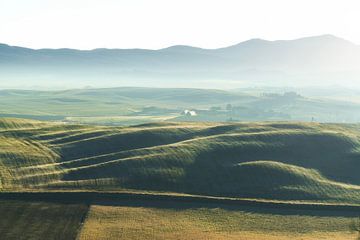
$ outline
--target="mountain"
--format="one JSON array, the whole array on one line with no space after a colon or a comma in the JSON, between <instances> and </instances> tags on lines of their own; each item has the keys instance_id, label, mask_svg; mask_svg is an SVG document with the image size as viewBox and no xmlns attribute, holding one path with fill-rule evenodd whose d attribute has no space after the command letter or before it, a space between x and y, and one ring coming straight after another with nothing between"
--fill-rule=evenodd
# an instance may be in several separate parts
<instances>
[{"instance_id":1,"label":"mountain","mask_svg":"<svg viewBox=\"0 0 360 240\"><path fill-rule=\"evenodd\" d=\"M233 84L256 83L297 85L306 84L327 85L339 83L356 83L360 74L360 47L346 40L330 35L318 36L286 41L268 41L260 39L253 39L229 47L217 49L205 49L179 45L157 50L135 49L102 49L86 50L64 49L41 49L37 50L0 44L0 81L10 80L11 84L6 85L3 83L0 87L14 87L15 85L30 86L45 84L45 86L55 86L61 84L68 86L84 86L89 85L102 86L127 85L189 87L197 84L202 86L204 81L209 85L216 83L224 88L229 83Z\"/></svg>"}]
</instances>

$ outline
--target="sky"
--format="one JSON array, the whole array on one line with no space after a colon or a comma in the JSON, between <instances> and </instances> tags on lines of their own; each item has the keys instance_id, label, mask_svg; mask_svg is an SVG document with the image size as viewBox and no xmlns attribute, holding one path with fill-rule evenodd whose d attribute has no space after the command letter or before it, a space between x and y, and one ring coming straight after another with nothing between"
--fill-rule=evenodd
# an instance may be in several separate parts
<instances>
[{"instance_id":1,"label":"sky","mask_svg":"<svg viewBox=\"0 0 360 240\"><path fill-rule=\"evenodd\" d=\"M360 0L204 0L33 0L0 0L0 43L33 48L73 48L82 49L105 48L138 48L157 49L175 45L188 45L206 48L217 48L232 45L253 38L261 38L269 40L290 39L326 34L332 34L360 45Z\"/></svg>"}]
</instances>

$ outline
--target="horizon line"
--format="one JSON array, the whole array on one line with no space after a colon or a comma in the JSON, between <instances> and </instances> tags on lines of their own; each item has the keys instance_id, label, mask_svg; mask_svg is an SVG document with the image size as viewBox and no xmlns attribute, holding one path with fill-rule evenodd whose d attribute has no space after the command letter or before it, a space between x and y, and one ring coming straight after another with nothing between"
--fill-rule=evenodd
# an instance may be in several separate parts
<instances>
[{"instance_id":1,"label":"horizon line","mask_svg":"<svg viewBox=\"0 0 360 240\"><path fill-rule=\"evenodd\" d=\"M34 48L23 46L16 45L12 45L7 43L1 43L0 41L0 46L3 45L10 47L28 49L36 51L43 50L65 50L84 51L107 50L142 50L155 51L164 50L176 47L181 47L192 48L202 50L214 50L223 49L235 46L244 43L252 41L276 42L282 42L295 41L314 38L329 37L347 42L357 46L359 46L359 44L357 44L351 41L341 37L339 37L333 34L321 34L319 35L312 35L304 37L297 38L291 39L287 39L269 40L261 38L250 38L246 40L235 43L224 47L212 48L205 48L189 45L178 44L172 45L165 47L156 49L144 48L93 48L89 49L71 48Z\"/></svg>"}]
</instances>

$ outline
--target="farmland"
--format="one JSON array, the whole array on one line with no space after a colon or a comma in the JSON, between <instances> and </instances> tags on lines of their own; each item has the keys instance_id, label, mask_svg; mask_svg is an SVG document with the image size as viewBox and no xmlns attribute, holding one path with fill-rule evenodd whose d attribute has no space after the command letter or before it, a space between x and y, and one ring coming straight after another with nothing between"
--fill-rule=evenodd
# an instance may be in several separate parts
<instances>
[{"instance_id":1,"label":"farmland","mask_svg":"<svg viewBox=\"0 0 360 240\"><path fill-rule=\"evenodd\" d=\"M80 239L199 239L290 239L356 239L356 232L351 231L349 227L356 218L352 217L346 217L299 215L299 212L287 215L270 213L260 213L250 209L224 209L219 206L207 206L207 208L197 208L193 205L189 204L184 206L178 205L178 209L162 207L154 208L149 208L129 206L101 206L95 205L91 207L88 218L80 235Z\"/></svg>"},{"instance_id":2,"label":"farmland","mask_svg":"<svg viewBox=\"0 0 360 240\"><path fill-rule=\"evenodd\" d=\"M359 142L360 128L355 124L331 124L284 122L228 123L189 123L173 122L151 123L126 127L100 126L8 118L0 120L0 188L1 214L7 217L0 222L1 235L9 239L46 239L46 235L54 239L184 239L316 239L357 239L357 231L353 226L357 224L360 214ZM48 235L46 229L54 229L52 233L65 232L69 235ZM33 223L22 228L27 221Z\"/></svg>"},{"instance_id":3,"label":"farmland","mask_svg":"<svg viewBox=\"0 0 360 240\"><path fill-rule=\"evenodd\" d=\"M1 239L30 239L34 240L57 239L75 239L82 222L85 218L88 208L86 205L80 204L63 204L55 203L33 202L9 201L0 201L0 233Z\"/></svg>"},{"instance_id":4,"label":"farmland","mask_svg":"<svg viewBox=\"0 0 360 240\"><path fill-rule=\"evenodd\" d=\"M165 121L178 122L220 122L259 121L299 121L338 122L351 123L358 122L360 118L358 111L360 105L356 98L349 98L349 92L345 91L341 97L332 93L320 94L315 90L304 96L296 92L297 90L306 94L306 90L298 89L288 92L272 88L256 89L222 90L186 88L155 88L133 87L119 87L121 88L79 89L52 91L22 90L0 90L0 100L1 104L0 117L14 117L41 120L60 121L75 124L108 125L126 126L145 123ZM192 110L196 112L197 116L187 116L183 114L185 110ZM352 96L358 96L358 92L352 92Z\"/></svg>"}]
</instances>

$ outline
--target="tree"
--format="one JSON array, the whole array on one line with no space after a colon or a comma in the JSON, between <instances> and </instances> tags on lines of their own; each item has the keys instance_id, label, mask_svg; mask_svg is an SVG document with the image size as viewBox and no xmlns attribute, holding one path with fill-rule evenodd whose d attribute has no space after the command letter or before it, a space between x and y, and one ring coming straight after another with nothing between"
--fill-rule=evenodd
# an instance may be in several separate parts
<instances>
[{"instance_id":1,"label":"tree","mask_svg":"<svg viewBox=\"0 0 360 240\"><path fill-rule=\"evenodd\" d=\"M232 105L231 104L227 104L226 106L226 110L229 111L233 110L232 109Z\"/></svg>"},{"instance_id":2,"label":"tree","mask_svg":"<svg viewBox=\"0 0 360 240\"><path fill-rule=\"evenodd\" d=\"M217 106L212 106L211 108L210 106L210 111L214 111L214 112L222 110L221 109L221 107Z\"/></svg>"}]
</instances>

